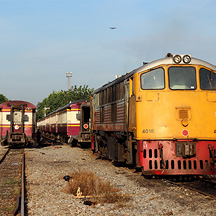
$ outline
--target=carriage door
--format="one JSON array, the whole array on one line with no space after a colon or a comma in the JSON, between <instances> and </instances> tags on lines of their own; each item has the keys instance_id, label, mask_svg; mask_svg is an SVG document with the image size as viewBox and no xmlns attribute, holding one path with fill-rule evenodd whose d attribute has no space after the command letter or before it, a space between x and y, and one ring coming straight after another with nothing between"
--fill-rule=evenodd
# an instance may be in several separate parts
<instances>
[{"instance_id":1,"label":"carriage door","mask_svg":"<svg viewBox=\"0 0 216 216\"><path fill-rule=\"evenodd\" d=\"M89 131L90 126L89 128L90 111L90 103L88 103L82 106L81 104L81 116L82 114L81 125L82 129L81 130L85 131Z\"/></svg>"},{"instance_id":2,"label":"carriage door","mask_svg":"<svg viewBox=\"0 0 216 216\"><path fill-rule=\"evenodd\" d=\"M126 90L127 96L126 94L127 100L127 113L126 117L127 121L127 131L130 132L126 135L128 136L127 139L126 146L127 144L126 163L129 164L136 164L137 158L136 144L136 140L132 140L135 130L134 130L136 127L136 97L134 93L134 77L132 77L128 80L127 81L127 92Z\"/></svg>"},{"instance_id":3,"label":"carriage door","mask_svg":"<svg viewBox=\"0 0 216 216\"><path fill-rule=\"evenodd\" d=\"M129 81L128 92L129 90L128 101L128 120L127 118L128 122L128 131L130 132L134 132L134 128L136 128L136 111L135 113L136 107L136 97L134 93L134 79L132 76Z\"/></svg>"},{"instance_id":4,"label":"carriage door","mask_svg":"<svg viewBox=\"0 0 216 216\"><path fill-rule=\"evenodd\" d=\"M13 124L12 128L12 132L21 133L23 132L23 127L24 129L22 122L22 110L18 109L14 109L12 115L13 115L13 119L12 126Z\"/></svg>"}]
</instances>

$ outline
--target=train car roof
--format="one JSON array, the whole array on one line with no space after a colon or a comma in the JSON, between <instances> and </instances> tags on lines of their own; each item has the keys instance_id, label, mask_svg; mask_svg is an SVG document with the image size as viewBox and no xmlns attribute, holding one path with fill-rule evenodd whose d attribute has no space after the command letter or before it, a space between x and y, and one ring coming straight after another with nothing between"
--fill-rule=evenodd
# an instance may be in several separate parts
<instances>
[{"instance_id":1,"label":"train car roof","mask_svg":"<svg viewBox=\"0 0 216 216\"><path fill-rule=\"evenodd\" d=\"M39 121L40 121L46 118L47 117L52 115L56 113L57 112L59 112L63 110L71 107L72 105L77 104L84 103L85 102L89 102L89 100L84 99L80 99L82 100L79 100L71 102L64 106L59 108L48 114L44 117L38 120Z\"/></svg>"},{"instance_id":2,"label":"train car roof","mask_svg":"<svg viewBox=\"0 0 216 216\"><path fill-rule=\"evenodd\" d=\"M189 64L182 63L184 62L182 61L181 63L177 64L174 62L173 57L176 56L169 53L165 58L163 58L153 61L149 63L146 63L140 67L130 72L125 74L118 78L108 83L97 89L92 93L94 94L100 92L100 91L105 89L126 79L127 79L133 75L133 74L148 70L156 67L162 65L201 65L208 68L213 70L216 71L216 66L209 63L205 61L195 58L191 57L191 60Z\"/></svg>"},{"instance_id":3,"label":"train car roof","mask_svg":"<svg viewBox=\"0 0 216 216\"><path fill-rule=\"evenodd\" d=\"M88 100L82 99L83 100L74 101L62 107L61 107L54 111L53 112L65 110L63 109L67 108L71 107L71 105L75 104L79 104L85 102L89 101ZM50 112L49 116L51 114Z\"/></svg>"},{"instance_id":4,"label":"train car roof","mask_svg":"<svg viewBox=\"0 0 216 216\"><path fill-rule=\"evenodd\" d=\"M173 59L173 56L168 56L170 57L167 57L153 61L149 63L145 64L142 66L136 69L135 72L141 72L141 71L150 69L156 67L160 65L191 65L201 65L209 68L213 70L216 70L216 66L211 64L207 62L206 61L191 57L191 60L189 64L186 64L182 62L178 64L175 63Z\"/></svg>"},{"instance_id":5,"label":"train car roof","mask_svg":"<svg viewBox=\"0 0 216 216\"><path fill-rule=\"evenodd\" d=\"M1 104L0 105L0 109L5 108L7 108L12 106L19 107L17 106L22 106L27 107L32 109L36 109L36 106L31 103L26 101L15 100L13 101L8 101Z\"/></svg>"}]
</instances>

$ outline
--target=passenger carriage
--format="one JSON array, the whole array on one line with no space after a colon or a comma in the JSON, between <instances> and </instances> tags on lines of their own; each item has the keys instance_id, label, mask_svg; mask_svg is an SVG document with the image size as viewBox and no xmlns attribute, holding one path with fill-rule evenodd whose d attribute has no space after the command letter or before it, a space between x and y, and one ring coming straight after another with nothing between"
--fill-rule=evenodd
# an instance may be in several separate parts
<instances>
[{"instance_id":1,"label":"passenger carriage","mask_svg":"<svg viewBox=\"0 0 216 216\"><path fill-rule=\"evenodd\" d=\"M26 146L26 145L34 143L35 132L36 124L36 107L32 104L28 102L24 101L9 101L1 104L0 105L0 127L1 145L10 145L8 146L17 145L21 145Z\"/></svg>"},{"instance_id":2,"label":"passenger carriage","mask_svg":"<svg viewBox=\"0 0 216 216\"><path fill-rule=\"evenodd\" d=\"M89 123L90 113L89 102L85 100L80 100L78 101L72 102L68 104L63 107L59 108L53 112L49 114L43 118L38 120L37 124L40 131L43 134L50 138L57 139L58 139L63 142L68 143L74 145L83 143L90 143L90 138Z\"/></svg>"}]
</instances>

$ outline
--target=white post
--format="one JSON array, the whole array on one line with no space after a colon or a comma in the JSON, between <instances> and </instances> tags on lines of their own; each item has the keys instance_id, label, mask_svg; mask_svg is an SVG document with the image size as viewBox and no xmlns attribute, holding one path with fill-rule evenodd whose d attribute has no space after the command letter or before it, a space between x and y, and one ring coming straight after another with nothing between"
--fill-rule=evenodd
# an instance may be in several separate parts
<instances>
[{"instance_id":1,"label":"white post","mask_svg":"<svg viewBox=\"0 0 216 216\"><path fill-rule=\"evenodd\" d=\"M44 117L46 117L46 110L50 109L50 107L44 107Z\"/></svg>"},{"instance_id":2,"label":"white post","mask_svg":"<svg viewBox=\"0 0 216 216\"><path fill-rule=\"evenodd\" d=\"M71 88L71 82L72 72L66 72L66 76L68 79L68 92Z\"/></svg>"}]
</instances>

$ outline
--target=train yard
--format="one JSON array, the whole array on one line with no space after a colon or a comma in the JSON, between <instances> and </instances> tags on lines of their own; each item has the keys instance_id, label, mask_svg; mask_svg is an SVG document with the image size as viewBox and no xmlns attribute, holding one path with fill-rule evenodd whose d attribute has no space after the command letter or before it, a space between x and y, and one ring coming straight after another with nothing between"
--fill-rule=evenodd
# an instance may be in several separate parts
<instances>
[{"instance_id":1,"label":"train yard","mask_svg":"<svg viewBox=\"0 0 216 216\"><path fill-rule=\"evenodd\" d=\"M216 67L202 60L194 58L189 55L173 55L168 53L165 58L159 59L144 65L104 85L93 92L89 100L85 99L71 102L61 107L57 107L36 122L36 106L26 101L11 101L0 104L1 122L0 126L1 160L1 198L0 215L16 214L18 210L23 215L214 215L216 201L215 197L216 153L215 95L216 87ZM21 149L14 149L19 145Z\"/></svg>"},{"instance_id":2,"label":"train yard","mask_svg":"<svg viewBox=\"0 0 216 216\"><path fill-rule=\"evenodd\" d=\"M29 148L25 149L26 159L26 166L27 212L25 215L214 215L216 200L212 197L208 195L204 195L199 192L190 189L172 181L161 179L145 179L140 172L137 173L126 167L120 167L114 166L110 161L104 160L98 160L96 155L85 149L73 148L55 143L52 145L48 144L37 148ZM74 170L87 171L92 171L104 181L108 181L118 189L123 194L130 197L129 201L125 203L113 203L95 204L90 206L84 204L85 198L74 196L65 192L65 187L69 183L62 178L66 175L70 175ZM10 152L0 167L2 168L10 165L18 168L14 177L20 176L21 156L20 151L15 150ZM5 199L5 197L0 197L5 200L5 208L8 208L10 213L14 211L16 203L14 199L15 192L11 193L13 200L13 208L9 206L10 201ZM1 147L1 153L5 152L5 148ZM7 169L9 173L13 169ZM216 189L212 185L212 191ZM6 216L5 212L0 214Z\"/></svg>"}]
</instances>

